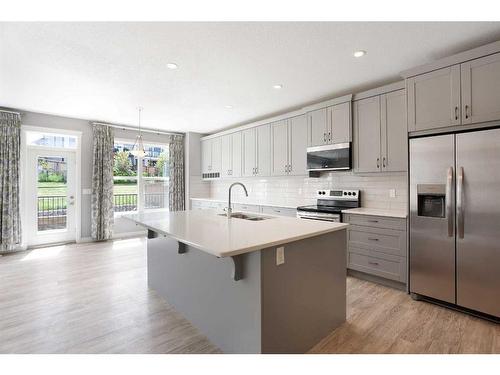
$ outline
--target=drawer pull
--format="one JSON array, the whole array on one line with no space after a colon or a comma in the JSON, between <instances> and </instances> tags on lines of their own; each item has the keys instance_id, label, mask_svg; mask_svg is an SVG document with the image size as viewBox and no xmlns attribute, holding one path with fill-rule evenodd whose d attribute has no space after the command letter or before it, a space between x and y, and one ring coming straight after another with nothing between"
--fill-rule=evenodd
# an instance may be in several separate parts
<instances>
[{"instance_id":1,"label":"drawer pull","mask_svg":"<svg viewBox=\"0 0 500 375\"><path fill-rule=\"evenodd\" d=\"M375 265L377 266L380 264L377 262L369 261L367 262L371 265Z\"/></svg>"},{"instance_id":2,"label":"drawer pull","mask_svg":"<svg viewBox=\"0 0 500 375\"><path fill-rule=\"evenodd\" d=\"M368 222L374 223L378 223L378 220L368 220Z\"/></svg>"},{"instance_id":3,"label":"drawer pull","mask_svg":"<svg viewBox=\"0 0 500 375\"><path fill-rule=\"evenodd\" d=\"M379 241L379 239L377 238L368 238L368 240L373 241Z\"/></svg>"}]
</instances>

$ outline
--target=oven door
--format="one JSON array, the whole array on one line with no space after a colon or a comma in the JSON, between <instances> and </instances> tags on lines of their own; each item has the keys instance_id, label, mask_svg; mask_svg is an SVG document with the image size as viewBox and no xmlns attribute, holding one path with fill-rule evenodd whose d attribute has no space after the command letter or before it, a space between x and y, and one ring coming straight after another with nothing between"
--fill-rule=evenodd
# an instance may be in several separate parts
<instances>
[{"instance_id":1,"label":"oven door","mask_svg":"<svg viewBox=\"0 0 500 375\"><path fill-rule=\"evenodd\" d=\"M351 150L350 143L343 143L339 144L327 145L307 148L307 169L310 171L343 170L347 170L351 169Z\"/></svg>"}]
</instances>

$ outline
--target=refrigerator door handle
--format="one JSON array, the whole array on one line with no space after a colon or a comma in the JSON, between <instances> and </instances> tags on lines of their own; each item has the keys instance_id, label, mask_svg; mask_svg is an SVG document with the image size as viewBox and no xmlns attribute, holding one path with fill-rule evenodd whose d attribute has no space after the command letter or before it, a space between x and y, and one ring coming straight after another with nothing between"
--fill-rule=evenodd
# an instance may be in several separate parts
<instances>
[{"instance_id":1,"label":"refrigerator door handle","mask_svg":"<svg viewBox=\"0 0 500 375\"><path fill-rule=\"evenodd\" d=\"M464 186L463 188L464 180L464 170L461 166L458 171L457 182L457 225L458 237L462 240L464 237Z\"/></svg>"},{"instance_id":2,"label":"refrigerator door handle","mask_svg":"<svg viewBox=\"0 0 500 375\"><path fill-rule=\"evenodd\" d=\"M448 219L448 237L453 237L454 233L454 222L452 212L452 204L451 200L452 196L453 171L453 167L449 167L447 171L446 195L446 216Z\"/></svg>"}]
</instances>

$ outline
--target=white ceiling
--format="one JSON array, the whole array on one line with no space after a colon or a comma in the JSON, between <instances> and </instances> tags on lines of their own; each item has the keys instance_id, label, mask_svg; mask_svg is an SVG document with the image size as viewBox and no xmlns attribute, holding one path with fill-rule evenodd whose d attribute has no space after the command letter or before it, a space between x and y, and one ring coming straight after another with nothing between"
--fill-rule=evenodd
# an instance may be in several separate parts
<instances>
[{"instance_id":1,"label":"white ceiling","mask_svg":"<svg viewBox=\"0 0 500 375\"><path fill-rule=\"evenodd\" d=\"M212 132L225 127L258 119L322 99L354 92L396 80L400 71L455 53L500 39L500 23L368 23L364 22L354 23L266 23L0 23L0 106L74 117L133 125L137 123L137 106L143 106L143 127L180 131ZM351 54L360 49L368 51L366 56L356 59ZM176 62L180 69L170 70L165 67L168 62ZM271 87L278 83L285 85L281 91Z\"/></svg>"}]
</instances>

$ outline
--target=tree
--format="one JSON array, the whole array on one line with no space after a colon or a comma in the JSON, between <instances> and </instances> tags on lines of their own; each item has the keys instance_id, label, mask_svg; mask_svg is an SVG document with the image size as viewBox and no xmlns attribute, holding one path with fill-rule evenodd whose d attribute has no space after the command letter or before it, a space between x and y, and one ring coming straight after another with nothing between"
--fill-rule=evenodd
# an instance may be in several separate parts
<instances>
[{"instance_id":1,"label":"tree","mask_svg":"<svg viewBox=\"0 0 500 375\"><path fill-rule=\"evenodd\" d=\"M155 166L157 168L158 172L158 176L162 177L166 177L168 174L168 170L169 156L168 152L165 151L160 154Z\"/></svg>"},{"instance_id":2,"label":"tree","mask_svg":"<svg viewBox=\"0 0 500 375\"><path fill-rule=\"evenodd\" d=\"M132 164L129 157L129 152L127 151L120 151L115 153L114 158L114 166L113 170L115 176L129 176L133 175L132 166Z\"/></svg>"}]
</instances>

